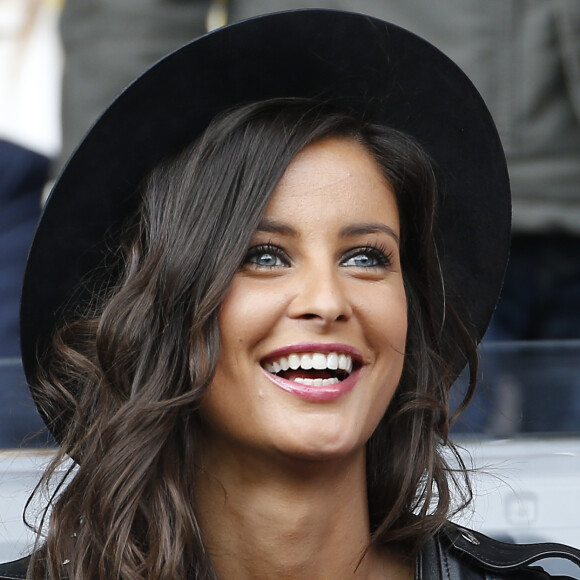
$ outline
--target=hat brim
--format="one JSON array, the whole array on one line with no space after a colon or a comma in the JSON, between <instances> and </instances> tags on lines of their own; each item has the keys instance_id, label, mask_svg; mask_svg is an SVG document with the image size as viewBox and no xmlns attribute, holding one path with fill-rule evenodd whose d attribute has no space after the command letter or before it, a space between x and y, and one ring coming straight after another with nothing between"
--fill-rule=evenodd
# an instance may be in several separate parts
<instances>
[{"instance_id":1,"label":"hat brim","mask_svg":"<svg viewBox=\"0 0 580 580\"><path fill-rule=\"evenodd\" d=\"M21 309L21 342L24 368L30 380L40 355L48 345L57 322L81 281L108 275L102 265L107 237L113 239L120 225L136 208L135 189L147 172L168 153L180 149L202 132L217 113L241 104L276 97L319 97L339 103L371 121L391 126L412 135L434 159L443 180L439 222L442 238L439 250L446 285L458 296L458 310L478 338L484 334L497 301L507 261L510 232L510 195L505 158L494 123L480 95L463 72L437 48L404 29L367 16L329 10L307 10L266 15L228 26L195 40L155 64L124 91L101 116L75 151L54 187L46 205L30 252L23 289Z\"/></svg>"}]
</instances>

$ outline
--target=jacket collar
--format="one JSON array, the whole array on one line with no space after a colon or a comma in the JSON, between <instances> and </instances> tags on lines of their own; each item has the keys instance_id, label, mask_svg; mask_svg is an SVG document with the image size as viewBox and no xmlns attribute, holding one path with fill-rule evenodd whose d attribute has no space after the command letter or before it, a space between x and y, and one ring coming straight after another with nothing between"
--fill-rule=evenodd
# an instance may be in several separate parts
<instances>
[{"instance_id":1,"label":"jacket collar","mask_svg":"<svg viewBox=\"0 0 580 580\"><path fill-rule=\"evenodd\" d=\"M513 578L512 572L522 572L517 578L537 578L533 563L546 558L564 558L576 563L580 568L580 550L555 543L520 544L504 543L463 527L450 523L443 527L439 534L427 542L417 559L416 580L466 580L474 578L503 578L505 573L505 578Z\"/></svg>"}]
</instances>

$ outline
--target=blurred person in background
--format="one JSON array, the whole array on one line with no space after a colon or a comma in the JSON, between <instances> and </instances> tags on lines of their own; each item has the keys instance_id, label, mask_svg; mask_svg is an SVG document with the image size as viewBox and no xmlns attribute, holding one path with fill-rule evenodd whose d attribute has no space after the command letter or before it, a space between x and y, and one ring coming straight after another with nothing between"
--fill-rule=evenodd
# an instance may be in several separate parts
<instances>
[{"instance_id":1,"label":"blurred person in background","mask_svg":"<svg viewBox=\"0 0 580 580\"><path fill-rule=\"evenodd\" d=\"M16 446L27 433L40 427L41 423L30 401L19 359L18 316L21 284L28 250L40 213L42 192L47 180L51 161L58 155L61 143L60 120L60 97L61 49L58 37L58 22L60 3L56 0L0 0L0 407L6 411L0 422L0 447Z\"/></svg>"},{"instance_id":2,"label":"blurred person in background","mask_svg":"<svg viewBox=\"0 0 580 580\"><path fill-rule=\"evenodd\" d=\"M206 0L83 0L71 0L65 3L61 20L61 34L66 56L66 63L63 80L63 152L60 165L64 163L74 148L92 124L116 95L139 74L159 59L192 39L206 32L206 19L211 2Z\"/></svg>"}]
</instances>

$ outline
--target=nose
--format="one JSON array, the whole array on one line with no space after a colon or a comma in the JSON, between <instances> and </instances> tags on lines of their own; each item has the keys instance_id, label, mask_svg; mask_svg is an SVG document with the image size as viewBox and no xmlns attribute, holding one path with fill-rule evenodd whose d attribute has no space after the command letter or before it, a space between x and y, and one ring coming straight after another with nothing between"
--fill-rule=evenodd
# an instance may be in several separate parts
<instances>
[{"instance_id":1,"label":"nose","mask_svg":"<svg viewBox=\"0 0 580 580\"><path fill-rule=\"evenodd\" d=\"M352 306L344 287L344 281L340 279L340 273L329 268L314 267L304 272L297 281L297 287L293 297L288 307L288 314L290 318L317 321L325 326L338 321L347 321L352 315Z\"/></svg>"}]
</instances>

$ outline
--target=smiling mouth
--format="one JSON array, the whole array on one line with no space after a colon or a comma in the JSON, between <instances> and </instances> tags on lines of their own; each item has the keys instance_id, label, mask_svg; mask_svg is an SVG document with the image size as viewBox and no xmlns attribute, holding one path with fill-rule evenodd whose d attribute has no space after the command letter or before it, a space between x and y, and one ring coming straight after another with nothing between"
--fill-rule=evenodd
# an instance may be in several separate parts
<instances>
[{"instance_id":1,"label":"smiling mouth","mask_svg":"<svg viewBox=\"0 0 580 580\"><path fill-rule=\"evenodd\" d=\"M270 359L262 363L263 368L268 372L287 380L310 386L319 387L334 385L346 379L353 371L360 367L360 363L350 355L336 352L328 353L309 352L311 353L293 353L274 359Z\"/></svg>"}]
</instances>

